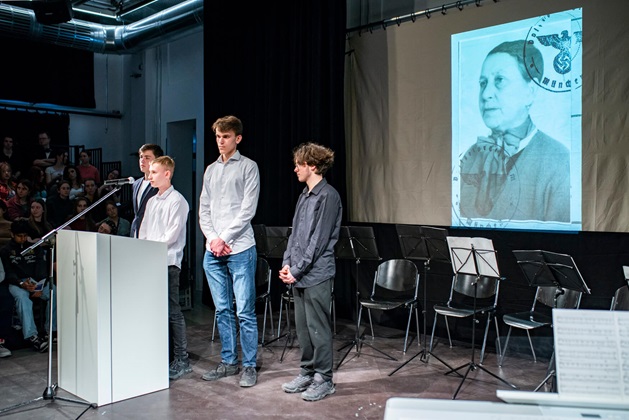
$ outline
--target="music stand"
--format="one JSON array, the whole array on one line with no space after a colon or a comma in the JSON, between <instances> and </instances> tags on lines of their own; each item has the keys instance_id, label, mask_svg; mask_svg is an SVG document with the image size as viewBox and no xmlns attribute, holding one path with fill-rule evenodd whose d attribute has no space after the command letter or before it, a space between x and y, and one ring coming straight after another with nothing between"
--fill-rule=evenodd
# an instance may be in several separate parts
<instances>
[{"instance_id":1,"label":"music stand","mask_svg":"<svg viewBox=\"0 0 629 420\"><path fill-rule=\"evenodd\" d=\"M495 250L491 240L485 238L447 237L451 258L453 271L455 276L461 274L474 276L474 292L472 318L472 341L471 345L472 349L470 362L453 369L445 373L445 375L456 373L461 369L467 367L466 371L462 378L460 383L452 398L454 400L470 372L478 369L482 370L512 388L517 389L517 387L475 362L475 338L478 282L483 278L492 278L497 281L501 281Z\"/></svg>"},{"instance_id":2,"label":"music stand","mask_svg":"<svg viewBox=\"0 0 629 420\"><path fill-rule=\"evenodd\" d=\"M426 320L427 312L427 280L431 262L433 261L451 264L447 242L447 237L448 233L446 229L424 226L402 225L396 225L399 241L402 251L403 257L410 260L418 260L424 262L423 289L423 306L422 310L423 324L423 338L422 349L390 373L388 376L391 376L403 367L419 356L422 363L428 363L428 358L430 354L451 370L454 370L451 366L429 350L426 343L427 333L427 324Z\"/></svg>"},{"instance_id":3,"label":"music stand","mask_svg":"<svg viewBox=\"0 0 629 420\"><path fill-rule=\"evenodd\" d=\"M514 250L513 252L528 284L533 287L556 287L556 290L553 301L553 308L557 308L557 301L559 297L565 293L565 289L577 291L583 293L590 294L590 290L585 282L576 265L573 259L570 255L540 250ZM554 351L553 351L546 376L542 381L534 390L534 392L538 391L543 385L556 376ZM551 383L551 392L556 392L556 384L554 380Z\"/></svg>"},{"instance_id":4,"label":"music stand","mask_svg":"<svg viewBox=\"0 0 629 420\"><path fill-rule=\"evenodd\" d=\"M358 318L359 308L359 299L360 293L358 287L358 266L362 260L370 260L379 261L383 258L379 256L373 228L369 226L341 226L338 240L335 249L335 255L337 259L351 259L355 261L356 267L356 314L357 318L355 337L336 351L341 351L347 348L346 352L337 365L336 368L337 371L353 347L355 347L359 356L362 345L366 345L390 359L396 360L385 353L365 342L360 334L360 319Z\"/></svg>"},{"instance_id":5,"label":"music stand","mask_svg":"<svg viewBox=\"0 0 629 420\"><path fill-rule=\"evenodd\" d=\"M277 258L282 260L284 255L292 228L291 227L263 226L264 230L264 234L260 234L264 241L263 251L266 258ZM292 348L295 336L292 330L291 323L290 305L287 305L287 332L281 335L280 334L281 325L278 325L278 336L262 346L266 347L272 343L284 338L286 338L280 359L280 363L282 363L286 351L289 346ZM293 285L287 285L287 289L288 299L292 299ZM282 307L280 303L280 312Z\"/></svg>"}]
</instances>

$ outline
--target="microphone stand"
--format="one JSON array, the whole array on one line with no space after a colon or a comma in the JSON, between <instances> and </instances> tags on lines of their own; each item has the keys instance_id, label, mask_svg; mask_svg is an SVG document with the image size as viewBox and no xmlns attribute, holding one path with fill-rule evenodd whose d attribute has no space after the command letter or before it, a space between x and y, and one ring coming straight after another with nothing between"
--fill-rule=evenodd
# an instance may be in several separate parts
<instances>
[{"instance_id":1,"label":"microphone stand","mask_svg":"<svg viewBox=\"0 0 629 420\"><path fill-rule=\"evenodd\" d=\"M54 313L53 311L55 296L53 285L55 256L55 243L52 239L56 237L57 233L90 211L111 195L120 190L120 187L114 185L113 189L83 211L72 218L60 226L52 230L35 243L21 252L20 255L24 255L45 243L49 243L50 247L49 264L49 274L47 282L49 286L49 309L50 330L48 336L48 360L47 385L42 396L1 409L0 414L4 413L17 408L22 407L41 400L53 400L57 399L84 405L89 405L77 418L81 417L89 408L96 409L98 404L62 397L55 396L59 384L52 384L52 322Z\"/></svg>"}]
</instances>

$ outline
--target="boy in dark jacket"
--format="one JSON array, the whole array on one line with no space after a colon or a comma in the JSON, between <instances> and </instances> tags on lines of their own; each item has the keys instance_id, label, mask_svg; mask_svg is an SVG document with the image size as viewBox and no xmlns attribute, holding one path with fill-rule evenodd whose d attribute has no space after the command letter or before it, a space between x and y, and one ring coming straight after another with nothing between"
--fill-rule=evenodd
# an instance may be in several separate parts
<instances>
[{"instance_id":1,"label":"boy in dark jacket","mask_svg":"<svg viewBox=\"0 0 629 420\"><path fill-rule=\"evenodd\" d=\"M30 342L37 351L44 352L48 347L48 342L40 337L34 321L33 306L32 298L38 298L47 301L46 318L45 328L48 333L50 329L50 287L47 283L42 287L36 284L47 277L47 267L43 249L39 247L31 250L24 255L20 254L29 246L27 239L30 234L30 228L28 222L23 220L18 220L11 223L11 241L0 250L0 257L6 273L4 283L8 284L9 291L14 298L16 309L22 325L23 338ZM56 313L55 302L53 302L53 310L52 331L56 331Z\"/></svg>"}]
</instances>

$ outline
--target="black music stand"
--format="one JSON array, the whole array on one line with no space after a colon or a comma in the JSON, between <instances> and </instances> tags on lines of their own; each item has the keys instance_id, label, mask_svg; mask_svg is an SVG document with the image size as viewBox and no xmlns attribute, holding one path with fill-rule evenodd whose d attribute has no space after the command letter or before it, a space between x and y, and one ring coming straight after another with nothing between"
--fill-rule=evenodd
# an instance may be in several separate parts
<instances>
[{"instance_id":1,"label":"black music stand","mask_svg":"<svg viewBox=\"0 0 629 420\"><path fill-rule=\"evenodd\" d=\"M577 291L583 293L590 294L590 290L581 275L572 257L569 255L540 250L514 250L513 253L516 256L517 262L523 273L529 285L533 287L556 287L553 303L553 308L557 308L557 301L559 297L565 293L565 289ZM535 393L548 381L556 377L555 359L553 350L546 377L542 381L534 390ZM556 392L556 382L552 380L551 385L551 392Z\"/></svg>"},{"instance_id":2,"label":"black music stand","mask_svg":"<svg viewBox=\"0 0 629 420\"><path fill-rule=\"evenodd\" d=\"M447 237L448 233L446 229L424 226L402 225L396 225L399 241L402 251L403 257L410 260L418 260L424 262L423 289L423 306L422 310L423 324L423 336L422 349L390 373L388 376L391 376L403 367L419 356L422 363L428 363L429 355L433 356L439 361L451 370L454 370L451 366L429 350L426 343L427 333L427 324L426 320L427 312L427 280L431 262L433 261L451 264L447 242Z\"/></svg>"},{"instance_id":3,"label":"black music stand","mask_svg":"<svg viewBox=\"0 0 629 420\"><path fill-rule=\"evenodd\" d=\"M264 226L264 234L260 232L260 236L264 238L263 255L267 258L276 258L282 260L284 255L292 228L290 227ZM263 345L265 348L271 344L281 339L286 338L280 359L280 363L282 363L286 351L289 346L292 348L295 337L295 333L292 331L291 320L290 305L287 305L287 332L281 335L279 330L282 326L278 325L278 336L272 340ZM292 299L292 294L293 284L287 286L287 290L283 293L288 296L282 296L282 300L287 299ZM280 308L281 311L281 303Z\"/></svg>"},{"instance_id":4,"label":"black music stand","mask_svg":"<svg viewBox=\"0 0 629 420\"><path fill-rule=\"evenodd\" d=\"M360 319L358 318L359 308L359 299L360 293L358 287L358 266L362 260L370 260L379 261L383 258L379 256L374 233L372 227L354 226L342 226L340 229L339 238L335 247L335 255L337 259L350 259L354 260L357 268L356 273L356 314L357 318L355 337L336 351L341 351L347 348L346 352L337 365L336 368L337 371L353 347L355 347L359 356L362 345L366 345L390 359L395 360L385 353L367 343L365 343L360 332Z\"/></svg>"},{"instance_id":5,"label":"black music stand","mask_svg":"<svg viewBox=\"0 0 629 420\"><path fill-rule=\"evenodd\" d=\"M479 369L492 376L512 388L517 389L517 387L475 362L475 338L478 282L483 278L492 278L501 281L502 279L500 275L497 262L496 253L491 240L483 238L448 237L448 241L454 274L456 276L460 274L470 275L475 277L472 319L472 341L471 345L472 349L470 362L453 369L445 373L445 375L456 373L463 368L467 367L466 371L462 378L460 383L452 398L454 400L471 371Z\"/></svg>"}]
</instances>

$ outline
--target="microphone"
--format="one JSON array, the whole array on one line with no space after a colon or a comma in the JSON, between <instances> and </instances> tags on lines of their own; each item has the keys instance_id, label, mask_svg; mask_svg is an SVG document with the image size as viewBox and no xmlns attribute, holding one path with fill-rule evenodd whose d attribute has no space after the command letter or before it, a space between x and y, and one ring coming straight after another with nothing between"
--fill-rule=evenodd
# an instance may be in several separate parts
<instances>
[{"instance_id":1,"label":"microphone","mask_svg":"<svg viewBox=\"0 0 629 420\"><path fill-rule=\"evenodd\" d=\"M128 184L132 184L136 180L132 177L127 177L129 178L125 178L110 180L106 180L103 185L110 185L119 186Z\"/></svg>"}]
</instances>

